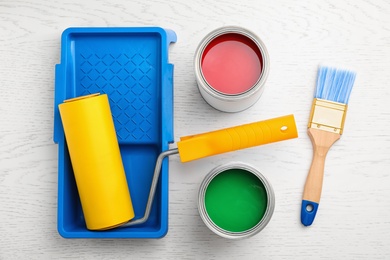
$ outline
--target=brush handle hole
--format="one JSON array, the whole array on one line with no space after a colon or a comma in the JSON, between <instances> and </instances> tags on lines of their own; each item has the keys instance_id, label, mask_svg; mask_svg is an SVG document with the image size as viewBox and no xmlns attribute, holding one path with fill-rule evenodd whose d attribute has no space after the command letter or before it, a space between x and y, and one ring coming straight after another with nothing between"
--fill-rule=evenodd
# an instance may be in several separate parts
<instances>
[{"instance_id":1,"label":"brush handle hole","mask_svg":"<svg viewBox=\"0 0 390 260\"><path fill-rule=\"evenodd\" d=\"M312 212L314 209L313 205L309 204L306 206L306 211L308 212Z\"/></svg>"},{"instance_id":2,"label":"brush handle hole","mask_svg":"<svg viewBox=\"0 0 390 260\"><path fill-rule=\"evenodd\" d=\"M288 128L287 126L283 126L280 128L281 132L285 132L289 129Z\"/></svg>"}]
</instances>

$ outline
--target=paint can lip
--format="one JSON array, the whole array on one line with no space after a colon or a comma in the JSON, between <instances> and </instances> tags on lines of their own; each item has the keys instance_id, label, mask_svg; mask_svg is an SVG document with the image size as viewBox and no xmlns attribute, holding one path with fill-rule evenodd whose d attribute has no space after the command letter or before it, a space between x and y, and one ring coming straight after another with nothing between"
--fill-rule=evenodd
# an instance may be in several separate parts
<instances>
[{"instance_id":1,"label":"paint can lip","mask_svg":"<svg viewBox=\"0 0 390 260\"><path fill-rule=\"evenodd\" d=\"M195 64L195 75L197 79L199 87L201 87L208 94L212 96L217 99L227 100L226 99L238 101L246 99L250 96L262 91L262 88L268 76L269 70L269 57L268 52L264 44L257 35L250 31L244 28L237 26L225 26L214 30L208 34L206 36L199 45L196 51L194 60ZM238 34L246 37L255 43L260 52L262 58L263 64L261 72L259 77L253 86L249 88L245 91L240 93L234 94L230 94L221 92L212 87L207 81L204 76L202 72L201 63L202 56L206 47L215 39L221 36L228 34Z\"/></svg>"},{"instance_id":2,"label":"paint can lip","mask_svg":"<svg viewBox=\"0 0 390 260\"><path fill-rule=\"evenodd\" d=\"M209 173L205 178L202 183L199 189L198 196L198 210L201 217L206 226L213 232L218 235L225 238L234 239L240 239L247 238L253 236L261 231L269 222L273 214L275 205L275 197L274 192L272 187L266 178L256 169L250 165L245 163L239 162L233 162L218 166L211 171ZM266 211L262 218L256 225L249 229L244 231L238 232L234 232L223 229L216 225L211 219L208 215L205 204L205 194L208 186L213 179L219 174L232 169L238 169L246 171L256 176L261 182L264 186L266 191L267 197L267 206Z\"/></svg>"}]
</instances>

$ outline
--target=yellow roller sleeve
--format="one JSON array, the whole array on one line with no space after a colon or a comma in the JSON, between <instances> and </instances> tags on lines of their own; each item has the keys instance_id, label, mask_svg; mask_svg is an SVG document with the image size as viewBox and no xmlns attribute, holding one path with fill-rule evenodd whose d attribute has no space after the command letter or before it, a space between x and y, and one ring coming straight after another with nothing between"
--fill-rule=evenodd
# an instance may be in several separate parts
<instances>
[{"instance_id":1,"label":"yellow roller sleeve","mask_svg":"<svg viewBox=\"0 0 390 260\"><path fill-rule=\"evenodd\" d=\"M293 114L285 116L243 125L233 127L196 135L183 137L181 139L177 144L181 161L186 162L209 156L259 145L295 138L298 136L295 120Z\"/></svg>"},{"instance_id":2,"label":"yellow roller sleeve","mask_svg":"<svg viewBox=\"0 0 390 260\"><path fill-rule=\"evenodd\" d=\"M72 165L85 219L87 228L91 230L103 230L113 228L127 222L134 217L134 213L131 200L114 126L107 95L102 95L96 94L68 100L58 106L59 108Z\"/></svg>"}]
</instances>

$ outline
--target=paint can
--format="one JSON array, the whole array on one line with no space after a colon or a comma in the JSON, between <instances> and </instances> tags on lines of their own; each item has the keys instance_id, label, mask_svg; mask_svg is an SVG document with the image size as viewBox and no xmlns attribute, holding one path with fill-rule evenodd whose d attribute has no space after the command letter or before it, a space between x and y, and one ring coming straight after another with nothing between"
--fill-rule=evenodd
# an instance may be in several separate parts
<instances>
[{"instance_id":1,"label":"paint can","mask_svg":"<svg viewBox=\"0 0 390 260\"><path fill-rule=\"evenodd\" d=\"M250 165L238 162L219 166L213 169L204 179L200 187L198 195L198 208L201 218L208 228L216 234L222 237L232 239L241 239L250 237L261 231L269 222L272 216L275 205L275 196L272 187L266 178L257 170Z\"/></svg>"},{"instance_id":2,"label":"paint can","mask_svg":"<svg viewBox=\"0 0 390 260\"><path fill-rule=\"evenodd\" d=\"M217 29L208 34L201 42L196 51L194 61L195 75L200 93L207 103L219 110L226 112L238 112L248 108L257 102L264 90L264 85L268 75L270 65L268 52L263 42L252 32L246 29L239 27L230 26Z\"/></svg>"}]
</instances>

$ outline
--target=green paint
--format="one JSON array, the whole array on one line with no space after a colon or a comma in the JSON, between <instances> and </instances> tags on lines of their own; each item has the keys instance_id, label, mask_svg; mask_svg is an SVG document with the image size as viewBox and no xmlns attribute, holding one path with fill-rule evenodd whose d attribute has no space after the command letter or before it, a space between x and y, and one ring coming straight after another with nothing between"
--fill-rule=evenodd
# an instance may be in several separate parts
<instances>
[{"instance_id":1,"label":"green paint","mask_svg":"<svg viewBox=\"0 0 390 260\"><path fill-rule=\"evenodd\" d=\"M252 173L241 169L230 169L220 173L212 179L207 188L205 195L205 206L207 213L212 221L218 226L226 231L235 232L240 232L248 230L256 225L264 216L267 206L267 196L265 187L258 177Z\"/></svg>"}]
</instances>

